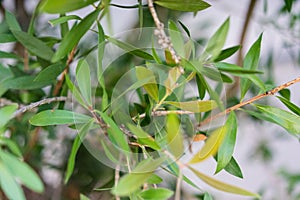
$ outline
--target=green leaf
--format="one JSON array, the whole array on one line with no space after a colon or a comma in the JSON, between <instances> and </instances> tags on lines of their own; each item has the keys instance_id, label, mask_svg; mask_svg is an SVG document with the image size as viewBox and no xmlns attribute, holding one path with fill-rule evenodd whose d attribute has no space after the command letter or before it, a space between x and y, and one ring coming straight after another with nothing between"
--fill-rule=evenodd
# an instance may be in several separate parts
<instances>
[{"instance_id":1,"label":"green leaf","mask_svg":"<svg viewBox=\"0 0 300 200\"><path fill-rule=\"evenodd\" d=\"M161 177L155 174L153 174L147 179L147 183L150 184L158 184L162 182L163 180Z\"/></svg>"},{"instance_id":2,"label":"green leaf","mask_svg":"<svg viewBox=\"0 0 300 200\"><path fill-rule=\"evenodd\" d=\"M106 91L105 81L103 73L103 65L102 63L104 55L105 43L105 35L103 29L103 28L99 22L97 20L98 34L98 62L97 73L98 81L100 85L102 88L103 92L101 105L102 111L108 106L108 95Z\"/></svg>"},{"instance_id":3,"label":"green leaf","mask_svg":"<svg viewBox=\"0 0 300 200\"><path fill-rule=\"evenodd\" d=\"M57 13L61 13L61 14L75 10L85 7L97 1L97 0L56 0L43 0L40 5L39 9L40 11L54 14Z\"/></svg>"},{"instance_id":4,"label":"green leaf","mask_svg":"<svg viewBox=\"0 0 300 200\"><path fill-rule=\"evenodd\" d=\"M107 129L108 134L113 143L118 145L117 146L126 154L127 154L130 152L130 148L128 144L127 139L125 135L115 123L107 114L96 110L96 111L104 121L109 127Z\"/></svg>"},{"instance_id":5,"label":"green leaf","mask_svg":"<svg viewBox=\"0 0 300 200\"><path fill-rule=\"evenodd\" d=\"M261 105L255 105L263 114L263 115L267 117L268 121L275 123L284 128L290 133L293 134L300 134L300 116L298 116L294 114L281 109L269 106Z\"/></svg>"},{"instance_id":6,"label":"green leaf","mask_svg":"<svg viewBox=\"0 0 300 200\"><path fill-rule=\"evenodd\" d=\"M201 0L155 0L154 3L163 7L165 7L172 10L177 10L185 12L194 12L206 9L207 8L211 5Z\"/></svg>"},{"instance_id":7,"label":"green leaf","mask_svg":"<svg viewBox=\"0 0 300 200\"><path fill-rule=\"evenodd\" d=\"M15 15L10 12L6 10L5 11L5 19L8 26L10 30L13 30L22 31L22 30L15 16Z\"/></svg>"},{"instance_id":8,"label":"green leaf","mask_svg":"<svg viewBox=\"0 0 300 200\"><path fill-rule=\"evenodd\" d=\"M280 95L288 100L290 100L290 98L291 94L289 93L291 93L289 89L286 88L279 91L279 93Z\"/></svg>"},{"instance_id":9,"label":"green leaf","mask_svg":"<svg viewBox=\"0 0 300 200\"><path fill-rule=\"evenodd\" d=\"M18 157L22 158L22 153L17 144L17 143L9 138L4 137L0 137L0 145L4 145L13 153Z\"/></svg>"},{"instance_id":10,"label":"green leaf","mask_svg":"<svg viewBox=\"0 0 300 200\"><path fill-rule=\"evenodd\" d=\"M55 19L49 20L49 22L52 26L56 26L57 25L62 24L71 20L81 20L81 18L79 16L75 15L70 15L66 16L63 16Z\"/></svg>"},{"instance_id":11,"label":"green leaf","mask_svg":"<svg viewBox=\"0 0 300 200\"><path fill-rule=\"evenodd\" d=\"M174 21L170 20L169 19L168 24L169 30L168 30L171 40L173 46L176 52L179 56L184 57L185 55L184 44L184 40L181 33L176 25Z\"/></svg>"},{"instance_id":12,"label":"green leaf","mask_svg":"<svg viewBox=\"0 0 300 200\"><path fill-rule=\"evenodd\" d=\"M293 0L284 0L286 9L289 11L287 12L291 12L293 3Z\"/></svg>"},{"instance_id":13,"label":"green leaf","mask_svg":"<svg viewBox=\"0 0 300 200\"><path fill-rule=\"evenodd\" d=\"M242 178L243 178L243 175L241 170L237 162L234 158L233 156L230 161L226 166L224 169L231 174L237 177Z\"/></svg>"},{"instance_id":14,"label":"green leaf","mask_svg":"<svg viewBox=\"0 0 300 200\"><path fill-rule=\"evenodd\" d=\"M225 126L228 127L226 133L225 132L225 137L221 145L218 150L217 159L217 166L215 174L219 172L227 166L231 159L233 154L236 141L237 123L237 121L236 116L234 112L230 112L229 116L226 122Z\"/></svg>"},{"instance_id":15,"label":"green leaf","mask_svg":"<svg viewBox=\"0 0 300 200\"><path fill-rule=\"evenodd\" d=\"M142 191L139 195L141 197L145 200L166 200L170 198L173 194L174 192L168 189L164 188L150 188L150 189Z\"/></svg>"},{"instance_id":16,"label":"green leaf","mask_svg":"<svg viewBox=\"0 0 300 200\"><path fill-rule=\"evenodd\" d=\"M90 198L82 194L80 194L80 200L90 200Z\"/></svg>"},{"instance_id":17,"label":"green leaf","mask_svg":"<svg viewBox=\"0 0 300 200\"><path fill-rule=\"evenodd\" d=\"M78 63L76 70L76 78L80 92L81 93L83 98L84 98L90 107L92 104L91 84L90 68L89 65L85 59L81 59Z\"/></svg>"},{"instance_id":18,"label":"green leaf","mask_svg":"<svg viewBox=\"0 0 300 200\"><path fill-rule=\"evenodd\" d=\"M65 68L65 66L61 63L56 63L47 67L40 72L39 72L37 76L35 77L34 82L52 81L53 81L57 79L58 76L62 73Z\"/></svg>"},{"instance_id":19,"label":"green leaf","mask_svg":"<svg viewBox=\"0 0 300 200\"><path fill-rule=\"evenodd\" d=\"M83 99L83 98L80 93L77 87L75 86L74 85L70 79L68 75L66 75L65 78L66 82L68 86L68 87L76 100L76 101L86 108L87 108L86 104Z\"/></svg>"},{"instance_id":20,"label":"green leaf","mask_svg":"<svg viewBox=\"0 0 300 200\"><path fill-rule=\"evenodd\" d=\"M181 129L179 120L176 114L168 114L167 117L166 127L167 135L168 146L170 150L176 158L178 158L183 155L184 149L183 138L182 131Z\"/></svg>"},{"instance_id":21,"label":"green leaf","mask_svg":"<svg viewBox=\"0 0 300 200\"><path fill-rule=\"evenodd\" d=\"M91 119L88 123L84 124L80 129L77 136L76 137L73 143L70 155L69 156L65 178L65 183L67 183L73 172L75 164L76 155L79 148L86 135L94 122L94 119Z\"/></svg>"},{"instance_id":22,"label":"green leaf","mask_svg":"<svg viewBox=\"0 0 300 200\"><path fill-rule=\"evenodd\" d=\"M43 192L44 188L43 184L41 180L34 170L27 164L26 163L19 160L14 156L10 154L3 151L0 151L0 157L3 163L13 175L14 176L19 180L27 187L32 190L39 193Z\"/></svg>"},{"instance_id":23,"label":"green leaf","mask_svg":"<svg viewBox=\"0 0 300 200\"><path fill-rule=\"evenodd\" d=\"M229 128L227 124L225 124L225 125L213 131L213 133L209 136L204 145L200 150L189 162L191 164L193 164L198 163L203 161L211 156L213 156L217 153L219 148L222 143L227 132Z\"/></svg>"},{"instance_id":24,"label":"green leaf","mask_svg":"<svg viewBox=\"0 0 300 200\"><path fill-rule=\"evenodd\" d=\"M135 126L131 124L127 124L128 127L132 133L138 137L138 142L144 145L146 145L155 150L159 150L161 149L159 145L154 139L153 137L152 137L147 133L140 127Z\"/></svg>"},{"instance_id":25,"label":"green leaf","mask_svg":"<svg viewBox=\"0 0 300 200\"><path fill-rule=\"evenodd\" d=\"M16 104L11 104L13 105L8 105L4 107L0 108L0 129L4 127L8 122L8 121L14 117L14 114L18 107L18 105Z\"/></svg>"},{"instance_id":26,"label":"green leaf","mask_svg":"<svg viewBox=\"0 0 300 200\"><path fill-rule=\"evenodd\" d=\"M222 62L217 62L219 63L214 63L215 66L221 71L228 72L234 75L241 74L255 74L259 73L260 74L264 72L260 71L252 70L245 69L233 64Z\"/></svg>"},{"instance_id":27,"label":"green leaf","mask_svg":"<svg viewBox=\"0 0 300 200\"><path fill-rule=\"evenodd\" d=\"M52 58L52 62L56 62L63 58L72 50L82 37L89 29L96 20L100 11L99 8L88 15L78 24L74 26L73 27L65 36L62 40L61 44L60 45Z\"/></svg>"},{"instance_id":28,"label":"green leaf","mask_svg":"<svg viewBox=\"0 0 300 200\"><path fill-rule=\"evenodd\" d=\"M217 106L216 102L212 100L208 100L204 101L194 100L196 101L180 102L166 101L163 103L167 104L172 105L182 110L188 111L196 113L202 112L206 112L214 109L218 107Z\"/></svg>"},{"instance_id":29,"label":"green leaf","mask_svg":"<svg viewBox=\"0 0 300 200\"><path fill-rule=\"evenodd\" d=\"M229 24L230 22L229 17L214 34L209 40L207 43L206 47L202 56L201 55L202 60L207 60L205 59L213 60L219 56L225 43L227 35L229 28Z\"/></svg>"},{"instance_id":30,"label":"green leaf","mask_svg":"<svg viewBox=\"0 0 300 200\"><path fill-rule=\"evenodd\" d=\"M157 102L158 102L159 98L158 93L159 95L158 88L154 73L150 70L144 67L138 66L136 68L136 75L138 80L142 80L150 77L152 78L148 80L150 81L148 82L143 86L147 93Z\"/></svg>"},{"instance_id":31,"label":"green leaf","mask_svg":"<svg viewBox=\"0 0 300 200\"><path fill-rule=\"evenodd\" d=\"M39 126L59 125L68 124L84 123L88 123L91 118L89 116L77 113L71 111L63 110L45 110L33 116L29 121L32 125Z\"/></svg>"},{"instance_id":32,"label":"green leaf","mask_svg":"<svg viewBox=\"0 0 300 200\"><path fill-rule=\"evenodd\" d=\"M198 171L191 167L189 167L190 170L203 181L209 185L219 190L231 193L236 194L247 196L250 196L260 198L260 196L259 195L246 190L229 184L227 184L212 178Z\"/></svg>"},{"instance_id":33,"label":"green leaf","mask_svg":"<svg viewBox=\"0 0 300 200\"><path fill-rule=\"evenodd\" d=\"M0 184L1 188L9 199L24 200L26 200L25 196L22 190L20 185L16 182L13 176L3 163L0 160Z\"/></svg>"},{"instance_id":34,"label":"green leaf","mask_svg":"<svg viewBox=\"0 0 300 200\"><path fill-rule=\"evenodd\" d=\"M238 46L235 46L222 50L218 56L214 59L214 62L218 62L227 59L225 58L229 58L231 56L240 49L241 46L237 45Z\"/></svg>"},{"instance_id":35,"label":"green leaf","mask_svg":"<svg viewBox=\"0 0 300 200\"><path fill-rule=\"evenodd\" d=\"M212 196L211 196L209 193L205 192L203 200L213 200Z\"/></svg>"},{"instance_id":36,"label":"green leaf","mask_svg":"<svg viewBox=\"0 0 300 200\"><path fill-rule=\"evenodd\" d=\"M287 99L279 96L276 96L283 104L293 112L299 116L300 116L300 108L296 105L291 102Z\"/></svg>"},{"instance_id":37,"label":"green leaf","mask_svg":"<svg viewBox=\"0 0 300 200\"><path fill-rule=\"evenodd\" d=\"M53 53L52 49L48 46L42 41L33 36L28 34L28 33L22 31L12 30L11 30L16 39L29 51L35 55L42 58L46 60L51 60Z\"/></svg>"},{"instance_id":38,"label":"green leaf","mask_svg":"<svg viewBox=\"0 0 300 200\"><path fill-rule=\"evenodd\" d=\"M262 33L259 37L250 48L245 57L243 63L243 68L249 70L254 70L257 68L260 54L261 43L262 37ZM241 79L241 98L242 100L249 89L251 85L251 83L249 80L245 79Z\"/></svg>"},{"instance_id":39,"label":"green leaf","mask_svg":"<svg viewBox=\"0 0 300 200\"><path fill-rule=\"evenodd\" d=\"M153 56L150 54L146 52L141 49L139 49L133 46L132 45L121 41L110 37L108 36L106 36L106 39L110 42L127 52L138 57L148 60L154 60Z\"/></svg>"},{"instance_id":40,"label":"green leaf","mask_svg":"<svg viewBox=\"0 0 300 200\"><path fill-rule=\"evenodd\" d=\"M166 159L165 157L161 157L154 160L151 157L139 163L136 167L131 173L127 174L121 178L118 184L112 189L112 193L119 196L127 196L133 193L138 190L141 186L143 184L147 182L147 180L153 173Z\"/></svg>"},{"instance_id":41,"label":"green leaf","mask_svg":"<svg viewBox=\"0 0 300 200\"><path fill-rule=\"evenodd\" d=\"M200 69L200 70L204 76L205 76L211 79L219 82L232 83L233 81L230 77L217 70L216 70L213 68L208 67L204 67Z\"/></svg>"},{"instance_id":42,"label":"green leaf","mask_svg":"<svg viewBox=\"0 0 300 200\"><path fill-rule=\"evenodd\" d=\"M16 54L3 51L0 51L0 58L4 58L13 59L21 60L21 58L17 55Z\"/></svg>"},{"instance_id":43,"label":"green leaf","mask_svg":"<svg viewBox=\"0 0 300 200\"><path fill-rule=\"evenodd\" d=\"M53 83L53 80L45 80L35 81L36 76L23 76L19 77L13 78L8 79L3 82L3 86L8 89L21 89L32 90L42 88Z\"/></svg>"}]
</instances>

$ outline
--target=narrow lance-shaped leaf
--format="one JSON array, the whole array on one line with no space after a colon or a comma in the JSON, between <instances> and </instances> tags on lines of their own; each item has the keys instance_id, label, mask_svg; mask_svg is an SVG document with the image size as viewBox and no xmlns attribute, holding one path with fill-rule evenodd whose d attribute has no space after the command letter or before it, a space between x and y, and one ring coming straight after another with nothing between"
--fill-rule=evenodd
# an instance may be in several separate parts
<instances>
[{"instance_id":1,"label":"narrow lance-shaped leaf","mask_svg":"<svg viewBox=\"0 0 300 200\"><path fill-rule=\"evenodd\" d=\"M104 121L109 127L107 129L108 134L113 143L117 145L121 152L122 150L124 154L129 154L130 150L130 148L129 146L125 135L115 123L107 114L96 110L96 111Z\"/></svg>"},{"instance_id":2,"label":"narrow lance-shaped leaf","mask_svg":"<svg viewBox=\"0 0 300 200\"><path fill-rule=\"evenodd\" d=\"M229 127L225 124L225 125L217 129L209 136L204 145L200 150L189 162L190 164L194 164L203 161L211 156L214 156L217 152L224 139L226 133Z\"/></svg>"},{"instance_id":3,"label":"narrow lance-shaped leaf","mask_svg":"<svg viewBox=\"0 0 300 200\"><path fill-rule=\"evenodd\" d=\"M4 164L14 176L20 180L22 184L23 184L30 189L36 192L42 193L41 192L45 189L41 180L34 170L26 163L19 160L14 156L9 153L1 151L0 150L0 154L1 160Z\"/></svg>"},{"instance_id":4,"label":"narrow lance-shaped leaf","mask_svg":"<svg viewBox=\"0 0 300 200\"><path fill-rule=\"evenodd\" d=\"M97 0L56 0L43 0L40 5L39 9L40 11L54 14L55 13L64 13L79 9L83 7L87 6L97 1Z\"/></svg>"},{"instance_id":5,"label":"narrow lance-shaped leaf","mask_svg":"<svg viewBox=\"0 0 300 200\"><path fill-rule=\"evenodd\" d=\"M5 19L8 26L10 30L22 31L21 27L18 22L15 15L14 15L10 12L6 10L5 11Z\"/></svg>"},{"instance_id":6,"label":"narrow lance-shaped leaf","mask_svg":"<svg viewBox=\"0 0 300 200\"><path fill-rule=\"evenodd\" d=\"M151 96L157 103L159 99L158 93L159 95L157 83L156 82L154 73L150 70L144 67L138 66L136 68L136 75L138 80L142 80L150 77L152 78L148 80L150 81L143 86L145 90L146 90L150 97Z\"/></svg>"},{"instance_id":7,"label":"narrow lance-shaped leaf","mask_svg":"<svg viewBox=\"0 0 300 200\"><path fill-rule=\"evenodd\" d=\"M110 42L122 49L133 55L134 55L147 60L154 60L153 56L145 51L144 51L133 46L132 45L121 41L108 36L106 36L106 39Z\"/></svg>"},{"instance_id":8,"label":"narrow lance-shaped leaf","mask_svg":"<svg viewBox=\"0 0 300 200\"><path fill-rule=\"evenodd\" d=\"M101 10L97 9L84 18L80 23L76 25L66 34L57 50L52 58L52 62L56 62L63 58L72 50L82 37L89 29L95 21L97 18L100 11Z\"/></svg>"},{"instance_id":9,"label":"narrow lance-shaped leaf","mask_svg":"<svg viewBox=\"0 0 300 200\"><path fill-rule=\"evenodd\" d=\"M283 104L293 112L299 116L300 116L300 108L296 105L291 102L287 99L279 96L276 96Z\"/></svg>"},{"instance_id":10,"label":"narrow lance-shaped leaf","mask_svg":"<svg viewBox=\"0 0 300 200\"><path fill-rule=\"evenodd\" d=\"M131 124L129 124L127 125L131 132L138 137L138 142L144 145L148 145L151 148L155 150L160 150L160 148L159 144L155 141L153 137L152 137L147 133L140 127L137 127Z\"/></svg>"},{"instance_id":11,"label":"narrow lance-shaped leaf","mask_svg":"<svg viewBox=\"0 0 300 200\"><path fill-rule=\"evenodd\" d=\"M106 91L105 81L103 71L103 63L102 65L104 55L105 43L105 35L103 29L103 28L99 22L97 20L98 34L98 60L97 75L99 83L102 88L103 92L101 106L103 112L107 107L109 103L108 102L108 95Z\"/></svg>"},{"instance_id":12,"label":"narrow lance-shaped leaf","mask_svg":"<svg viewBox=\"0 0 300 200\"><path fill-rule=\"evenodd\" d=\"M240 178L243 178L242 170L241 169L237 162L234 158L235 157L231 157L231 159L229 163L228 163L224 169L224 170L233 175Z\"/></svg>"},{"instance_id":13,"label":"narrow lance-shaped leaf","mask_svg":"<svg viewBox=\"0 0 300 200\"><path fill-rule=\"evenodd\" d=\"M72 82L67 74L66 73L65 78L66 82L68 87L76 100L77 101L83 106L88 109L85 102L84 102L83 98L78 89Z\"/></svg>"},{"instance_id":14,"label":"narrow lance-shaped leaf","mask_svg":"<svg viewBox=\"0 0 300 200\"><path fill-rule=\"evenodd\" d=\"M83 59L79 61L76 69L76 78L80 92L87 103L90 107L92 105L92 101L91 86L91 82L90 69L89 65L85 59Z\"/></svg>"},{"instance_id":15,"label":"narrow lance-shaped leaf","mask_svg":"<svg viewBox=\"0 0 300 200\"><path fill-rule=\"evenodd\" d=\"M18 107L18 105L16 104L11 104L13 105L8 105L4 107L0 108L0 117L1 115L0 122L0 129L3 128L10 119L13 118L14 114Z\"/></svg>"},{"instance_id":16,"label":"narrow lance-shaped leaf","mask_svg":"<svg viewBox=\"0 0 300 200\"><path fill-rule=\"evenodd\" d=\"M172 105L176 107L181 109L182 110L188 111L196 113L202 112L206 112L214 109L217 108L217 105L215 101L211 100L204 101L194 100L196 101L180 102L166 101L163 103L167 104Z\"/></svg>"},{"instance_id":17,"label":"narrow lance-shaped leaf","mask_svg":"<svg viewBox=\"0 0 300 200\"><path fill-rule=\"evenodd\" d=\"M182 11L187 12L194 12L203 10L211 6L207 3L201 0L163 0L155 0L154 3L166 8L174 10Z\"/></svg>"},{"instance_id":18,"label":"narrow lance-shaped leaf","mask_svg":"<svg viewBox=\"0 0 300 200\"><path fill-rule=\"evenodd\" d=\"M189 167L190 170L203 181L209 185L217 189L222 191L246 196L250 196L260 198L260 196L259 195L246 190L239 187L234 186L220 181L212 178L206 175L191 167Z\"/></svg>"},{"instance_id":19,"label":"narrow lance-shaped leaf","mask_svg":"<svg viewBox=\"0 0 300 200\"><path fill-rule=\"evenodd\" d=\"M270 106L260 105L255 105L262 113L263 115L267 117L268 121L278 124L280 126L281 126L286 129L289 133L299 135L300 133L300 116L298 116L294 114L284 110Z\"/></svg>"},{"instance_id":20,"label":"narrow lance-shaped leaf","mask_svg":"<svg viewBox=\"0 0 300 200\"><path fill-rule=\"evenodd\" d=\"M235 46L222 50L218 56L214 59L214 62L218 62L230 57L231 56L240 49L240 48L239 44L238 46Z\"/></svg>"},{"instance_id":21,"label":"narrow lance-shaped leaf","mask_svg":"<svg viewBox=\"0 0 300 200\"><path fill-rule=\"evenodd\" d=\"M16 182L12 174L6 166L1 162L0 163L0 185L2 190L3 190L7 197L11 199L26 200L25 196L20 185Z\"/></svg>"},{"instance_id":22,"label":"narrow lance-shaped leaf","mask_svg":"<svg viewBox=\"0 0 300 200\"><path fill-rule=\"evenodd\" d=\"M127 174L121 178L119 182L112 190L112 191L115 195L122 196L127 196L138 190L141 186L142 184L146 183L147 180L153 173L166 159L164 156L154 160L151 157L139 163L136 167L131 173Z\"/></svg>"},{"instance_id":23,"label":"narrow lance-shaped leaf","mask_svg":"<svg viewBox=\"0 0 300 200\"><path fill-rule=\"evenodd\" d=\"M88 116L70 111L64 110L45 110L33 116L29 121L32 125L39 126L59 125L66 124L86 123L92 118Z\"/></svg>"},{"instance_id":24,"label":"narrow lance-shaped leaf","mask_svg":"<svg viewBox=\"0 0 300 200\"><path fill-rule=\"evenodd\" d=\"M234 75L241 74L261 74L264 72L260 71L256 71L256 70L242 68L236 65L228 63L223 62L219 62L214 64L220 71L228 72Z\"/></svg>"},{"instance_id":25,"label":"narrow lance-shaped leaf","mask_svg":"<svg viewBox=\"0 0 300 200\"><path fill-rule=\"evenodd\" d=\"M65 183L67 183L73 172L75 164L76 155L79 148L86 135L91 127L94 121L94 119L91 119L88 123L84 124L80 129L77 136L76 137L73 143L70 155L68 160L66 173L65 178Z\"/></svg>"},{"instance_id":26,"label":"narrow lance-shaped leaf","mask_svg":"<svg viewBox=\"0 0 300 200\"><path fill-rule=\"evenodd\" d=\"M45 80L50 81L56 80L58 76L62 73L65 68L65 66L61 63L56 63L47 67L40 72L38 74L35 78L34 81L40 82Z\"/></svg>"},{"instance_id":27,"label":"narrow lance-shaped leaf","mask_svg":"<svg viewBox=\"0 0 300 200\"><path fill-rule=\"evenodd\" d=\"M257 68L260 54L260 50L261 46L262 35L261 34L257 40L256 40L247 53L244 59L243 64L243 68L249 70L254 70ZM242 100L249 89L251 85L251 81L246 79L241 78L241 98Z\"/></svg>"},{"instance_id":28,"label":"narrow lance-shaped leaf","mask_svg":"<svg viewBox=\"0 0 300 200\"><path fill-rule=\"evenodd\" d=\"M81 18L79 16L75 15L69 15L67 16L63 16L55 19L49 20L49 23L53 26L57 25L62 24L71 20L81 20Z\"/></svg>"},{"instance_id":29,"label":"narrow lance-shaped leaf","mask_svg":"<svg viewBox=\"0 0 300 200\"><path fill-rule=\"evenodd\" d=\"M223 47L226 40L227 35L229 28L230 19L228 18L215 33L209 40L204 51L203 55L201 56L201 60L205 60L209 58L209 60L213 60L218 57L218 56L221 52Z\"/></svg>"},{"instance_id":30,"label":"narrow lance-shaped leaf","mask_svg":"<svg viewBox=\"0 0 300 200\"><path fill-rule=\"evenodd\" d=\"M178 158L183 154L184 150L183 138L182 131L181 129L179 120L176 114L171 114L167 115L167 120L166 124L167 136L168 146L170 150L176 158Z\"/></svg>"},{"instance_id":31,"label":"narrow lance-shaped leaf","mask_svg":"<svg viewBox=\"0 0 300 200\"><path fill-rule=\"evenodd\" d=\"M143 192L139 193L139 196L143 198L144 199L150 199L163 200L168 199L172 196L174 192L168 189L164 188L150 188L150 189L142 191Z\"/></svg>"},{"instance_id":32,"label":"narrow lance-shaped leaf","mask_svg":"<svg viewBox=\"0 0 300 200\"><path fill-rule=\"evenodd\" d=\"M225 137L219 149L218 148L217 161L217 166L215 174L216 173L217 173L226 167L227 165L230 161L232 157L234 150L236 140L237 124L236 116L234 112L232 111L229 115L225 125L227 127L227 132L225 133Z\"/></svg>"},{"instance_id":33,"label":"narrow lance-shaped leaf","mask_svg":"<svg viewBox=\"0 0 300 200\"><path fill-rule=\"evenodd\" d=\"M52 57L54 53L53 52L51 48L44 43L44 42L37 38L28 34L28 33L22 31L12 30L11 30L16 39L29 51L35 55L42 58L46 60L51 60Z\"/></svg>"},{"instance_id":34,"label":"narrow lance-shaped leaf","mask_svg":"<svg viewBox=\"0 0 300 200\"><path fill-rule=\"evenodd\" d=\"M176 25L174 21L170 20L169 21L168 23L169 27L169 33L171 40L173 46L176 52L179 56L183 57L185 56L184 45L184 41L181 33Z\"/></svg>"}]
</instances>

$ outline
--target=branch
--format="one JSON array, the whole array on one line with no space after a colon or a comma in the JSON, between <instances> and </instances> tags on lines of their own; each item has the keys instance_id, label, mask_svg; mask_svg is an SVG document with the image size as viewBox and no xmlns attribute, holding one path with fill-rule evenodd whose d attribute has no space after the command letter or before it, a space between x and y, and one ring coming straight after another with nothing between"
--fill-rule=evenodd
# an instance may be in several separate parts
<instances>
[{"instance_id":1,"label":"branch","mask_svg":"<svg viewBox=\"0 0 300 200\"><path fill-rule=\"evenodd\" d=\"M151 114L151 116L165 116L169 114L175 114L179 115L190 114L194 114L194 112L182 110L169 110L165 111L153 111ZM146 114L144 113L142 114L137 117L133 117L132 120L136 121L136 119L142 119L146 117Z\"/></svg>"},{"instance_id":2,"label":"branch","mask_svg":"<svg viewBox=\"0 0 300 200\"><path fill-rule=\"evenodd\" d=\"M181 59L180 58L176 53L176 52L174 49L170 39L167 35L164 30L164 25L159 19L156 11L153 4L153 0L148 0L148 6L153 19L156 26L156 30L154 32L155 35L159 38L158 43L163 49L167 49L169 50L173 60L174 60L176 64L179 64ZM183 69L181 67L181 73L183 73Z\"/></svg>"},{"instance_id":3,"label":"branch","mask_svg":"<svg viewBox=\"0 0 300 200\"><path fill-rule=\"evenodd\" d=\"M264 97L273 95L281 90L286 88L298 82L300 82L300 77L297 78L286 83L276 87L273 89L262 94L256 96L246 101L240 103L224 110L224 111L212 116L203 121L198 124L198 128L199 128L205 124L209 123L214 120L231 112L232 111L236 110L241 107L246 106L244 105L250 104Z\"/></svg>"},{"instance_id":4,"label":"branch","mask_svg":"<svg viewBox=\"0 0 300 200\"><path fill-rule=\"evenodd\" d=\"M44 99L40 101L32 103L26 106L24 106L19 109L14 113L14 117L15 117L27 111L34 109L34 108L42 105L47 104L54 102L65 101L67 100L67 97L54 97L52 98Z\"/></svg>"}]
</instances>

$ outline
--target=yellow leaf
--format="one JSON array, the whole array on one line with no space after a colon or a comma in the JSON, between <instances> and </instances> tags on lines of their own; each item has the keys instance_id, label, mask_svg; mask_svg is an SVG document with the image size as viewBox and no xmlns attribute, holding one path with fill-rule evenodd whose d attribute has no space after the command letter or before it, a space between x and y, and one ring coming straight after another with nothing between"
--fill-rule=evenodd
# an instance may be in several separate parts
<instances>
[{"instance_id":1,"label":"yellow leaf","mask_svg":"<svg viewBox=\"0 0 300 200\"><path fill-rule=\"evenodd\" d=\"M212 100L203 101L195 100L197 101L179 102L167 101L164 103L171 105L172 105L183 110L192 112L197 113L202 112L206 112L215 109L217 106L216 102Z\"/></svg>"},{"instance_id":2,"label":"yellow leaf","mask_svg":"<svg viewBox=\"0 0 300 200\"><path fill-rule=\"evenodd\" d=\"M209 157L212 156L214 156L217 152L222 142L227 131L227 127L226 126L222 126L214 131L207 139L205 144L200 150L189 162L191 164L197 163L203 161Z\"/></svg>"},{"instance_id":3,"label":"yellow leaf","mask_svg":"<svg viewBox=\"0 0 300 200\"><path fill-rule=\"evenodd\" d=\"M150 70L144 67L138 66L136 68L136 75L138 80L149 79L149 81L143 86L146 91L149 95L150 96L151 96L157 103L159 99L158 92L157 82L156 82L154 73ZM150 79L148 78L151 77Z\"/></svg>"},{"instance_id":4,"label":"yellow leaf","mask_svg":"<svg viewBox=\"0 0 300 200\"><path fill-rule=\"evenodd\" d=\"M191 167L188 168L197 176L206 183L211 186L219 190L231 193L236 194L247 196L250 196L260 198L260 197L258 194L254 193L251 192L236 186L231 185L212 178L198 171Z\"/></svg>"},{"instance_id":5,"label":"yellow leaf","mask_svg":"<svg viewBox=\"0 0 300 200\"><path fill-rule=\"evenodd\" d=\"M167 80L164 82L166 89L167 96L168 95L172 93L172 92L178 85L177 81L178 79L181 75L180 68L178 67L172 67L174 68L170 69Z\"/></svg>"},{"instance_id":6,"label":"yellow leaf","mask_svg":"<svg viewBox=\"0 0 300 200\"><path fill-rule=\"evenodd\" d=\"M169 114L167 117L166 129L167 131L167 137L168 145L170 150L176 158L180 157L183 154L184 150L183 139L182 132L181 130L179 121L176 114Z\"/></svg>"}]
</instances>

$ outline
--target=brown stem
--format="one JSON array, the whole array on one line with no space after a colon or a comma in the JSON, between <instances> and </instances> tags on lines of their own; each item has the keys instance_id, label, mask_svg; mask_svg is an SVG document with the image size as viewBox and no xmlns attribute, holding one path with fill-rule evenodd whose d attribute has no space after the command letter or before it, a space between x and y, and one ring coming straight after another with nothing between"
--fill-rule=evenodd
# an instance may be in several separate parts
<instances>
[{"instance_id":1,"label":"brown stem","mask_svg":"<svg viewBox=\"0 0 300 200\"><path fill-rule=\"evenodd\" d=\"M264 97L273 95L281 90L290 86L298 82L300 82L300 77L297 78L279 86L278 86L271 90L264 93L251 98L251 99L248 100L240 103L224 110L224 111L212 116L203 121L198 124L198 128L199 128L204 125L209 123L214 120L229 113L230 112L235 110L246 105L254 102Z\"/></svg>"},{"instance_id":2,"label":"brown stem","mask_svg":"<svg viewBox=\"0 0 300 200\"><path fill-rule=\"evenodd\" d=\"M55 87L53 92L53 96L57 96L59 93L61 89L65 79L65 75L68 73L70 64L71 64L74 58L76 50L76 46L75 46L70 53L68 57L68 59L66 63L66 66L59 81L57 82L56 87Z\"/></svg>"}]
</instances>

